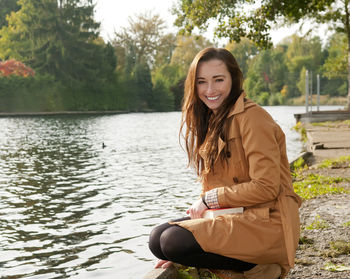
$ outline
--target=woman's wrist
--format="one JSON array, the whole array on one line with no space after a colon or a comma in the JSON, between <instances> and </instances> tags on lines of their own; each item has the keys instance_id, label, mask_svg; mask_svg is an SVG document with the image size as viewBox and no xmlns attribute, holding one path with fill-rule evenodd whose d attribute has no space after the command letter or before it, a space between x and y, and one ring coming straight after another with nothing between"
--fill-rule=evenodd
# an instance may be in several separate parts
<instances>
[{"instance_id":1,"label":"woman's wrist","mask_svg":"<svg viewBox=\"0 0 350 279\"><path fill-rule=\"evenodd\" d=\"M211 190L206 192L205 194L205 198L206 204L210 209L215 209L220 208L220 206L218 200L218 190L219 189L215 188Z\"/></svg>"},{"instance_id":2,"label":"woman's wrist","mask_svg":"<svg viewBox=\"0 0 350 279\"><path fill-rule=\"evenodd\" d=\"M207 208L209 209L209 207L205 199L205 195L202 196L202 201Z\"/></svg>"}]
</instances>

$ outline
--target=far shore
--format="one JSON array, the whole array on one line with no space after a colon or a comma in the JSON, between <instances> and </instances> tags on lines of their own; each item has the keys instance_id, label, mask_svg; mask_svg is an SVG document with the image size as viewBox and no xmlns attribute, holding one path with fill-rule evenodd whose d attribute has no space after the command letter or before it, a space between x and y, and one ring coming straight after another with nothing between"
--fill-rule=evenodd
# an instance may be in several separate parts
<instances>
[{"instance_id":1,"label":"far shore","mask_svg":"<svg viewBox=\"0 0 350 279\"><path fill-rule=\"evenodd\" d=\"M117 110L115 111L60 111L32 112L0 112L0 117L6 117L27 116L50 116L79 115L107 115L120 114L124 114L132 112L133 111L125 111Z\"/></svg>"},{"instance_id":2,"label":"far shore","mask_svg":"<svg viewBox=\"0 0 350 279\"><path fill-rule=\"evenodd\" d=\"M104 111L26 111L20 112L22 111L12 112L0 112L0 117L6 117L29 116L54 116L75 115L111 115L115 114L138 113L147 113L156 112L158 111L150 110L131 111L127 110L108 110ZM296 103L289 104L275 105L278 106L304 106L305 104L301 102L294 102ZM344 105L344 110L345 108L345 103L343 102L342 104L337 103L337 104L331 103L333 104L320 104L320 106ZM315 104L312 105L315 106Z\"/></svg>"}]
</instances>

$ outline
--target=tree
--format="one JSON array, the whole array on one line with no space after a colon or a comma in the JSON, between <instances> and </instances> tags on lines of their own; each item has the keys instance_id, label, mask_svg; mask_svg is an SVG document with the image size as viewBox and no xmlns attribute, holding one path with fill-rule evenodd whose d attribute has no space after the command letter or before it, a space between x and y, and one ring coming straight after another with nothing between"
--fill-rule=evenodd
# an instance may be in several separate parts
<instances>
[{"instance_id":1,"label":"tree","mask_svg":"<svg viewBox=\"0 0 350 279\"><path fill-rule=\"evenodd\" d=\"M175 41L176 41L176 37L174 34L170 33L162 36L160 39L161 40L156 53L153 68L158 68L170 63L174 50L176 46Z\"/></svg>"},{"instance_id":2,"label":"tree","mask_svg":"<svg viewBox=\"0 0 350 279\"><path fill-rule=\"evenodd\" d=\"M3 76L17 75L20 76L25 77L30 76L34 76L35 72L34 70L24 64L19 61L17 61L12 59L2 62L0 62L0 77Z\"/></svg>"},{"instance_id":3,"label":"tree","mask_svg":"<svg viewBox=\"0 0 350 279\"><path fill-rule=\"evenodd\" d=\"M161 53L166 51L167 56L171 55L171 51L174 47L174 36L164 34L165 26L164 20L157 14L153 15L150 11L136 15L135 18L129 17L129 27L123 27L120 32L115 32L115 37L112 43L114 47L123 47L128 52L131 48L135 55L135 60L139 63L147 63L150 68L152 69L160 54Z\"/></svg>"},{"instance_id":4,"label":"tree","mask_svg":"<svg viewBox=\"0 0 350 279\"><path fill-rule=\"evenodd\" d=\"M67 85L72 85L82 83L89 83L94 86L98 79L104 80L107 72L114 71L115 58L111 57L111 53L106 46L98 42L98 33L99 23L94 22L93 15L94 4L92 0L68 0L64 1L48 0L19 0L18 3L21 8L16 13L12 13L8 18L8 26L4 26L0 31L0 54L2 59L13 58L22 61L31 66L38 72L42 74L51 74L58 80L62 81ZM109 65L101 67L100 64L109 63ZM104 58L109 55L109 59Z\"/></svg>"},{"instance_id":5,"label":"tree","mask_svg":"<svg viewBox=\"0 0 350 279\"><path fill-rule=\"evenodd\" d=\"M18 0L0 0L0 30L3 26L7 25L6 16L10 14L12 11L15 12L19 9L18 3L17 5Z\"/></svg>"},{"instance_id":6,"label":"tree","mask_svg":"<svg viewBox=\"0 0 350 279\"><path fill-rule=\"evenodd\" d=\"M246 76L248 72L249 64L253 57L258 53L258 49L254 43L250 40L246 38L242 38L240 42L239 43L235 42L231 42L224 47L231 52L234 56L236 59L239 66L242 71L244 76Z\"/></svg>"},{"instance_id":7,"label":"tree","mask_svg":"<svg viewBox=\"0 0 350 279\"><path fill-rule=\"evenodd\" d=\"M153 90L153 98L154 102L153 107L158 111L170 111L174 110L174 97L172 93L167 86L162 78L158 77L160 78L156 78L155 83Z\"/></svg>"},{"instance_id":8,"label":"tree","mask_svg":"<svg viewBox=\"0 0 350 279\"><path fill-rule=\"evenodd\" d=\"M263 105L269 104L273 105L282 103L283 99L281 93L288 77L288 71L284 61L285 47L279 46L273 49L261 51L252 61L247 76L245 87L249 96L256 101ZM265 94L269 91L269 95Z\"/></svg>"},{"instance_id":9,"label":"tree","mask_svg":"<svg viewBox=\"0 0 350 279\"><path fill-rule=\"evenodd\" d=\"M176 48L175 48L171 58L171 65L178 65L182 71L183 75L187 75L187 71L195 55L201 50L206 47L213 46L213 43L206 39L202 36L186 36L178 35L176 41Z\"/></svg>"},{"instance_id":10,"label":"tree","mask_svg":"<svg viewBox=\"0 0 350 279\"><path fill-rule=\"evenodd\" d=\"M156 69L153 73L153 82L154 86L153 93L153 100L155 100L155 108L161 111L176 110L180 108L183 94L183 87L179 86L179 80L183 81L185 76L182 71L179 65L173 64L166 64ZM156 104L161 101L161 104Z\"/></svg>"},{"instance_id":11,"label":"tree","mask_svg":"<svg viewBox=\"0 0 350 279\"><path fill-rule=\"evenodd\" d=\"M141 102L141 106L140 109L154 108L154 102L157 100L153 100L152 88L153 88L151 77L151 73L149 68L147 64L145 63L140 62L135 65L134 74L134 78L137 91L138 98Z\"/></svg>"},{"instance_id":12,"label":"tree","mask_svg":"<svg viewBox=\"0 0 350 279\"><path fill-rule=\"evenodd\" d=\"M328 78L346 78L347 74L346 48L346 38L344 34L339 33L335 33L332 37L329 43L328 52L328 56L323 66L323 74Z\"/></svg>"},{"instance_id":13,"label":"tree","mask_svg":"<svg viewBox=\"0 0 350 279\"><path fill-rule=\"evenodd\" d=\"M310 39L306 37L300 37L295 34L285 39L283 43L287 45L286 58L286 63L289 72L287 84L288 86L287 97L294 97L298 96L302 93L305 92L304 87L297 86L298 81L301 77L300 74L303 68L314 74L319 73L322 61L323 54L322 54L320 38L314 37ZM316 79L313 79L313 88L316 88ZM304 78L305 80L305 73Z\"/></svg>"},{"instance_id":14,"label":"tree","mask_svg":"<svg viewBox=\"0 0 350 279\"><path fill-rule=\"evenodd\" d=\"M335 33L330 39L330 41L326 49L327 55L324 63L322 67L322 74L325 78L320 82L325 85L322 87L322 91L328 94L332 95L337 94L337 95L346 96L347 82L346 84L347 74L347 64L346 45L347 43L345 34L339 33Z\"/></svg>"},{"instance_id":15,"label":"tree","mask_svg":"<svg viewBox=\"0 0 350 279\"><path fill-rule=\"evenodd\" d=\"M348 96L348 108L350 111L350 4L350 0L306 0L302 1L288 0L279 1L275 0L267 0L263 1L253 0L249 1L239 0L212 0L194 1L180 0L174 10L177 17L175 24L183 28L183 32L192 32L195 27L204 30L207 28L209 20L214 19L218 23L214 33L219 37L226 37L239 42L243 36L252 40L262 47L271 47L271 40L269 34L271 27L279 23L288 23L299 22L302 20L309 20L319 23L326 23L337 31L345 34L347 38L347 62Z\"/></svg>"}]
</instances>

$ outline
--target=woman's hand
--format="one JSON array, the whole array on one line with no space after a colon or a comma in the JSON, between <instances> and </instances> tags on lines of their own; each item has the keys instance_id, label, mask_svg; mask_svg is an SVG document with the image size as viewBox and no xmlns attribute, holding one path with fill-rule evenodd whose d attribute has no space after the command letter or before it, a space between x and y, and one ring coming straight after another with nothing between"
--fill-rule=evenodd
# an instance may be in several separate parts
<instances>
[{"instance_id":1,"label":"woman's hand","mask_svg":"<svg viewBox=\"0 0 350 279\"><path fill-rule=\"evenodd\" d=\"M160 268L160 267L165 269L166 268L170 267L173 263L171 261L163 260L159 260L155 266L154 268Z\"/></svg>"},{"instance_id":2,"label":"woman's hand","mask_svg":"<svg viewBox=\"0 0 350 279\"><path fill-rule=\"evenodd\" d=\"M194 219L201 218L204 212L204 211L208 209L206 205L203 203L202 199L198 199L198 200L194 202L191 206L186 212L186 213L190 215L191 219Z\"/></svg>"}]
</instances>

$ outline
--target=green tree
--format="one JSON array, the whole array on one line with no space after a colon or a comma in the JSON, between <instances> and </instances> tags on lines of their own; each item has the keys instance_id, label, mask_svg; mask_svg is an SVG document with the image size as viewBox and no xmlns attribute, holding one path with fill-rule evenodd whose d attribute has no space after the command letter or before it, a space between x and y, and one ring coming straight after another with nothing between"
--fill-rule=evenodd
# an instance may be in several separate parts
<instances>
[{"instance_id":1,"label":"green tree","mask_svg":"<svg viewBox=\"0 0 350 279\"><path fill-rule=\"evenodd\" d=\"M153 106L155 110L160 111L170 111L174 110L174 97L172 93L169 89L165 82L161 77L157 77L155 80L155 84L153 90Z\"/></svg>"},{"instance_id":2,"label":"green tree","mask_svg":"<svg viewBox=\"0 0 350 279\"><path fill-rule=\"evenodd\" d=\"M300 37L295 34L285 39L283 43L287 45L286 58L286 64L288 68L289 73L287 82L288 88L287 97L295 97L300 95L305 92L305 88L297 86L297 84L300 80L301 77L300 74L303 68L304 68L314 75L320 72L320 68L322 63L322 57L323 57L320 38L316 37L310 38ZM313 88L316 88L316 79L313 79ZM305 80L305 74L304 77Z\"/></svg>"},{"instance_id":3,"label":"green tree","mask_svg":"<svg viewBox=\"0 0 350 279\"><path fill-rule=\"evenodd\" d=\"M169 58L174 47L174 36L167 34L163 34L166 27L164 20L157 14L153 15L150 11L136 15L134 18L129 16L129 24L127 27L123 27L120 32L115 32L115 37L112 42L114 47L123 47L127 52L131 50L135 53L135 60L139 63L147 63L150 68L153 68L154 64L160 60L161 53L165 54L165 56Z\"/></svg>"},{"instance_id":4,"label":"green tree","mask_svg":"<svg viewBox=\"0 0 350 279\"><path fill-rule=\"evenodd\" d=\"M17 3L18 0L0 0L0 29L7 24L6 16L10 14L12 12L16 12L19 8L19 7Z\"/></svg>"},{"instance_id":5,"label":"green tree","mask_svg":"<svg viewBox=\"0 0 350 279\"><path fill-rule=\"evenodd\" d=\"M185 76L181 70L180 65L170 64L165 64L158 68L157 68L153 75L154 87L153 98L155 101L155 108L162 111L173 110L179 109L183 94L183 88L177 88L180 81L184 79ZM162 103L157 108L158 99L162 99Z\"/></svg>"},{"instance_id":6,"label":"green tree","mask_svg":"<svg viewBox=\"0 0 350 279\"><path fill-rule=\"evenodd\" d=\"M324 77L321 82L322 86L322 92L325 94L346 96L347 80L347 72L346 37L343 33L335 33L330 39L326 49L327 55L324 63L322 67L322 74Z\"/></svg>"},{"instance_id":7,"label":"green tree","mask_svg":"<svg viewBox=\"0 0 350 279\"><path fill-rule=\"evenodd\" d=\"M179 0L174 12L177 16L175 24L180 27L185 32L191 32L196 26L201 30L206 30L210 20L214 19L217 23L215 30L215 34L219 37L226 37L232 40L239 42L242 37L247 37L263 47L271 46L270 31L272 26L274 26L278 23L288 23L299 22L302 20L310 20L319 23L326 23L338 32L345 33L347 40L348 108L350 111L350 7L350 0L315 0L311 1L307 0L302 1L288 0L279 1L273 0L260 1L228 0L209 0L197 1Z\"/></svg>"},{"instance_id":8,"label":"green tree","mask_svg":"<svg viewBox=\"0 0 350 279\"><path fill-rule=\"evenodd\" d=\"M175 41L176 43L176 37L174 34L170 33L162 36L160 39L161 40L156 53L153 68L154 69L158 68L162 66L170 63L174 50L176 46Z\"/></svg>"},{"instance_id":9,"label":"green tree","mask_svg":"<svg viewBox=\"0 0 350 279\"><path fill-rule=\"evenodd\" d=\"M213 43L208 40L202 36L186 36L178 35L176 41L176 48L175 48L171 58L171 65L178 65L182 71L183 75L187 75L187 71L194 57L198 52L204 48L213 46Z\"/></svg>"},{"instance_id":10,"label":"green tree","mask_svg":"<svg viewBox=\"0 0 350 279\"><path fill-rule=\"evenodd\" d=\"M181 110L184 91L185 77L182 78L177 81L179 82L177 82L170 87L170 89L174 97L174 109L177 110Z\"/></svg>"},{"instance_id":11,"label":"green tree","mask_svg":"<svg viewBox=\"0 0 350 279\"><path fill-rule=\"evenodd\" d=\"M306 68L304 67L303 66L300 72L300 75L299 80L297 84L297 86L300 92L304 93L305 95L305 91L306 83L305 85L306 78L305 80L306 72Z\"/></svg>"},{"instance_id":12,"label":"green tree","mask_svg":"<svg viewBox=\"0 0 350 279\"><path fill-rule=\"evenodd\" d=\"M8 26L3 27L0 32L0 53L3 59L8 57L17 59L26 62L40 73L47 73L68 84L75 84L81 82L95 84L97 79L105 79L106 70L110 72L114 65L116 60L111 57L110 47L97 43L99 24L94 21L93 16L93 12L94 6L91 0L86 1L76 0L63 1L49 0L42 0L38 1L30 0L19 0L18 3L21 7L19 11L10 15ZM106 63L110 64L106 67L100 66ZM104 59L108 53L110 59Z\"/></svg>"},{"instance_id":13,"label":"green tree","mask_svg":"<svg viewBox=\"0 0 350 279\"><path fill-rule=\"evenodd\" d=\"M246 76L248 72L249 64L253 57L258 53L258 49L254 43L250 40L246 38L242 38L240 42L238 43L233 41L228 44L227 44L225 48L227 49L233 54L237 61L242 71L244 76Z\"/></svg>"},{"instance_id":14,"label":"green tree","mask_svg":"<svg viewBox=\"0 0 350 279\"><path fill-rule=\"evenodd\" d=\"M148 65L145 62L141 63L143 62L135 64L134 75L135 84L137 92L137 95L140 102L140 106L139 109L144 110L148 108L149 108L153 109L155 100L153 100L153 96L152 91L153 86L151 76L151 72Z\"/></svg>"},{"instance_id":15,"label":"green tree","mask_svg":"<svg viewBox=\"0 0 350 279\"><path fill-rule=\"evenodd\" d=\"M248 71L247 78L245 84L245 88L249 96L260 104L265 105L268 103L272 105L281 104L283 100L281 93L286 83L288 76L288 71L285 62L285 48L282 46L277 46L276 48L262 51L252 60L251 66ZM269 101L267 101L266 92L270 93Z\"/></svg>"},{"instance_id":16,"label":"green tree","mask_svg":"<svg viewBox=\"0 0 350 279\"><path fill-rule=\"evenodd\" d=\"M346 48L346 36L341 33L335 33L331 38L327 49L328 51L328 56L322 68L323 70L323 74L328 78L347 78L347 71Z\"/></svg>"}]
</instances>

